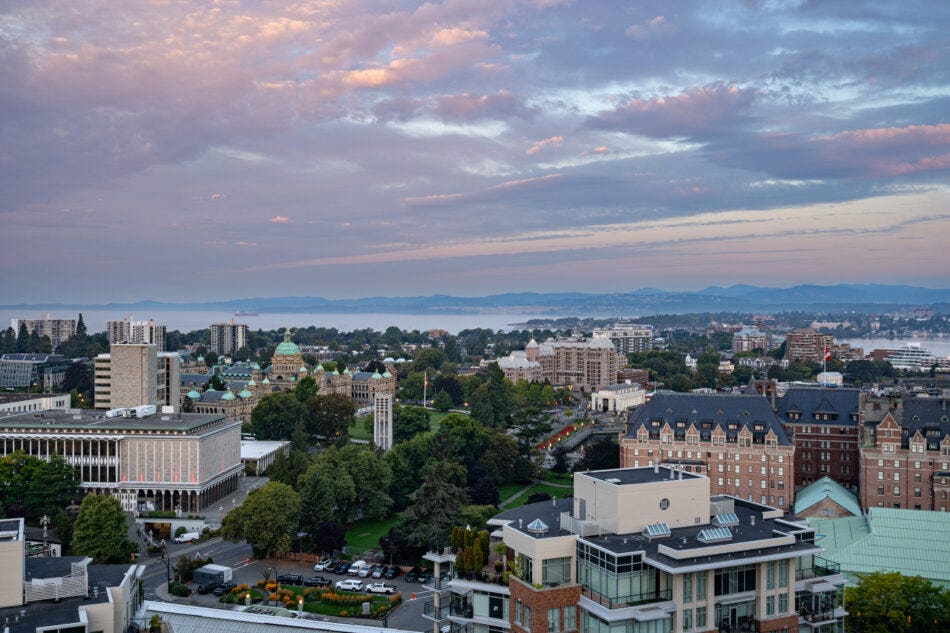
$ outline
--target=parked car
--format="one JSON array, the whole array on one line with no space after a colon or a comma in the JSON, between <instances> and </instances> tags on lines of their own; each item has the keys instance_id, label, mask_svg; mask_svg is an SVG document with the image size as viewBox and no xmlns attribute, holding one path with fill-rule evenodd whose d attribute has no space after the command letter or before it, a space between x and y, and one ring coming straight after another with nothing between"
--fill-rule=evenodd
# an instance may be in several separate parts
<instances>
[{"instance_id":1,"label":"parked car","mask_svg":"<svg viewBox=\"0 0 950 633\"><path fill-rule=\"evenodd\" d=\"M201 535L199 532L187 532L175 537L174 538L174 542L178 544L185 543L190 543L199 539Z\"/></svg>"},{"instance_id":2,"label":"parked car","mask_svg":"<svg viewBox=\"0 0 950 633\"><path fill-rule=\"evenodd\" d=\"M313 569L320 572L329 571L329 566L333 563L332 559L326 558L328 559L323 559L314 565Z\"/></svg>"},{"instance_id":3,"label":"parked car","mask_svg":"<svg viewBox=\"0 0 950 633\"><path fill-rule=\"evenodd\" d=\"M397 577L401 572L401 568L394 565L392 565L387 567L384 574L384 578L389 579L393 579Z\"/></svg>"},{"instance_id":4,"label":"parked car","mask_svg":"<svg viewBox=\"0 0 950 633\"><path fill-rule=\"evenodd\" d=\"M329 587L331 583L330 579L320 576L315 576L310 578L309 578L304 581L304 586L311 587Z\"/></svg>"},{"instance_id":5,"label":"parked car","mask_svg":"<svg viewBox=\"0 0 950 633\"><path fill-rule=\"evenodd\" d=\"M432 570L425 569L417 576L416 581L420 584L431 584L434 579L434 575Z\"/></svg>"},{"instance_id":6,"label":"parked car","mask_svg":"<svg viewBox=\"0 0 950 633\"><path fill-rule=\"evenodd\" d=\"M416 582L418 577L422 570L418 567L414 567L406 574L405 581L409 583Z\"/></svg>"},{"instance_id":7,"label":"parked car","mask_svg":"<svg viewBox=\"0 0 950 633\"><path fill-rule=\"evenodd\" d=\"M197 592L200 594L205 594L213 592L216 587L218 586L216 582L211 582L202 584L197 587Z\"/></svg>"},{"instance_id":8,"label":"parked car","mask_svg":"<svg viewBox=\"0 0 950 633\"><path fill-rule=\"evenodd\" d=\"M341 590L354 591L360 591L363 586L363 582L359 580L355 579L344 579L335 583L336 588Z\"/></svg>"},{"instance_id":9,"label":"parked car","mask_svg":"<svg viewBox=\"0 0 950 633\"><path fill-rule=\"evenodd\" d=\"M379 583L372 583L365 586L363 590L370 593L393 594L397 591L394 587L386 585L381 582Z\"/></svg>"},{"instance_id":10,"label":"parked car","mask_svg":"<svg viewBox=\"0 0 950 633\"><path fill-rule=\"evenodd\" d=\"M371 575L373 579L378 579L383 578L387 571L387 566L383 565L377 565L373 570Z\"/></svg>"},{"instance_id":11,"label":"parked car","mask_svg":"<svg viewBox=\"0 0 950 633\"><path fill-rule=\"evenodd\" d=\"M345 575L348 571L351 564L347 561L340 561L334 570L334 573L338 575Z\"/></svg>"},{"instance_id":12,"label":"parked car","mask_svg":"<svg viewBox=\"0 0 950 633\"><path fill-rule=\"evenodd\" d=\"M232 582L227 582L215 588L213 592L214 596L222 596L228 593L238 585Z\"/></svg>"},{"instance_id":13,"label":"parked car","mask_svg":"<svg viewBox=\"0 0 950 633\"><path fill-rule=\"evenodd\" d=\"M349 566L347 574L351 575L357 575L359 571L367 567L366 561L362 560L356 560Z\"/></svg>"},{"instance_id":14,"label":"parked car","mask_svg":"<svg viewBox=\"0 0 950 633\"><path fill-rule=\"evenodd\" d=\"M372 565L367 565L360 569L359 569L356 575L359 577L364 578L370 577L373 572L375 571L376 567Z\"/></svg>"},{"instance_id":15,"label":"parked car","mask_svg":"<svg viewBox=\"0 0 950 633\"><path fill-rule=\"evenodd\" d=\"M302 585L303 581L303 577L298 574L282 574L277 577L277 584L298 585L296 586Z\"/></svg>"}]
</instances>

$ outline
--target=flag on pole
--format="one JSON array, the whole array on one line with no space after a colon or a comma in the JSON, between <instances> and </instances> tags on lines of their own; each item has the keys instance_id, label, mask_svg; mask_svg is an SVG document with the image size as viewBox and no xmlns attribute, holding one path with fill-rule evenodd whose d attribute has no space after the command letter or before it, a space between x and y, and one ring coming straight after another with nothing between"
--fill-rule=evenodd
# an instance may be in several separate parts
<instances>
[{"instance_id":1,"label":"flag on pole","mask_svg":"<svg viewBox=\"0 0 950 633\"><path fill-rule=\"evenodd\" d=\"M824 355L824 362L830 361L831 357L831 353L829 348L825 346Z\"/></svg>"},{"instance_id":2,"label":"flag on pole","mask_svg":"<svg viewBox=\"0 0 950 633\"><path fill-rule=\"evenodd\" d=\"M427 369L424 373L424 387L427 388L429 383L427 375Z\"/></svg>"}]
</instances>

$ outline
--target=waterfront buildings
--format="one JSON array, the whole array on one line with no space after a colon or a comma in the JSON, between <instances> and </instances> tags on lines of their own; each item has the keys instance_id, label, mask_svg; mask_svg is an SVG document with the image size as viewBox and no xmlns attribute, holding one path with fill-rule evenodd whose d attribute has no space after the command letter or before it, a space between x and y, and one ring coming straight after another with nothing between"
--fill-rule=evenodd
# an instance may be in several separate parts
<instances>
[{"instance_id":1,"label":"waterfront buildings","mask_svg":"<svg viewBox=\"0 0 950 633\"><path fill-rule=\"evenodd\" d=\"M210 350L219 355L225 356L229 356L246 346L247 342L248 325L244 324L235 323L233 318L224 323L214 323L210 325Z\"/></svg>"},{"instance_id":2,"label":"waterfront buildings","mask_svg":"<svg viewBox=\"0 0 950 633\"><path fill-rule=\"evenodd\" d=\"M557 386L568 386L585 391L594 391L603 386L615 384L617 373L626 363L625 356L617 352L613 343L607 338L561 338L557 339L549 338L540 345L533 339L525 346L524 355L526 362L524 371L536 375L537 368L530 364L536 362L540 367L542 380L546 380Z\"/></svg>"},{"instance_id":3,"label":"waterfront buildings","mask_svg":"<svg viewBox=\"0 0 950 633\"><path fill-rule=\"evenodd\" d=\"M616 324L610 328L600 329L594 329L592 334L594 339L609 339L614 345L617 352L626 355L632 353L648 352L653 349L654 330L652 325L646 324Z\"/></svg>"},{"instance_id":4,"label":"waterfront buildings","mask_svg":"<svg viewBox=\"0 0 950 633\"><path fill-rule=\"evenodd\" d=\"M76 331L77 323L75 319L53 319L48 312L43 318L37 319L11 319L11 326L16 333L18 333L22 324L28 333L36 332L40 337L49 336L54 352L58 346L74 335Z\"/></svg>"},{"instance_id":5,"label":"waterfront buildings","mask_svg":"<svg viewBox=\"0 0 950 633\"><path fill-rule=\"evenodd\" d=\"M710 394L684 394L661 392L654 394L648 403L636 409L629 415L626 434L620 438L620 464L622 468L665 465L708 476L713 494L728 494L754 502L771 505L787 511L793 503L795 447L766 398L754 395Z\"/></svg>"},{"instance_id":6,"label":"waterfront buildings","mask_svg":"<svg viewBox=\"0 0 950 633\"><path fill-rule=\"evenodd\" d=\"M159 353L155 344L117 344L110 346L110 352L98 355L94 361L95 405L96 409L110 409L143 405L176 406L180 405L180 365L178 353Z\"/></svg>"},{"instance_id":7,"label":"waterfront buildings","mask_svg":"<svg viewBox=\"0 0 950 633\"><path fill-rule=\"evenodd\" d=\"M159 351L166 351L166 325L156 323L154 320L133 320L131 315L122 320L113 320L107 321L107 334L110 345L121 343L146 344L154 344Z\"/></svg>"},{"instance_id":8,"label":"waterfront buildings","mask_svg":"<svg viewBox=\"0 0 950 633\"><path fill-rule=\"evenodd\" d=\"M447 610L428 609L432 619L447 618L453 632L547 633L578 630L587 633L626 633L842 631L845 612L842 602L844 579L834 564L822 558L823 548L815 544L815 533L806 523L783 518L783 510L730 496L711 494L709 478L673 468L653 467L575 473L574 498L531 504L503 512L489 521L504 544L511 574L506 587L472 579L452 579Z\"/></svg>"},{"instance_id":9,"label":"waterfront buildings","mask_svg":"<svg viewBox=\"0 0 950 633\"><path fill-rule=\"evenodd\" d=\"M829 334L822 334L807 328L802 328L787 334L785 339L786 349L784 358L793 361L799 361L822 362L826 352L830 353L834 343L834 337Z\"/></svg>"},{"instance_id":10,"label":"waterfront buildings","mask_svg":"<svg viewBox=\"0 0 950 633\"><path fill-rule=\"evenodd\" d=\"M61 385L71 361L58 354L32 353L9 353L0 356L0 388L9 389L28 389L35 386L45 391L53 390Z\"/></svg>"},{"instance_id":11,"label":"waterfront buildings","mask_svg":"<svg viewBox=\"0 0 950 633\"><path fill-rule=\"evenodd\" d=\"M185 512L195 512L237 490L238 478L243 471L240 449L241 421L228 420L222 415L154 413L154 408L142 407L111 412L72 409L53 411L16 413L0 417L0 454L5 456L17 450L45 459L57 453L75 468L84 491L115 495L127 511L172 510L179 508Z\"/></svg>"},{"instance_id":12,"label":"waterfront buildings","mask_svg":"<svg viewBox=\"0 0 950 633\"><path fill-rule=\"evenodd\" d=\"M735 353L749 352L755 350L768 351L771 347L771 337L769 333L761 330L755 326L743 326L739 332L734 333L732 341L732 351Z\"/></svg>"},{"instance_id":13,"label":"waterfront buildings","mask_svg":"<svg viewBox=\"0 0 950 633\"><path fill-rule=\"evenodd\" d=\"M796 386L790 388L776 402L776 412L795 445L795 483L796 489L809 485L826 475L852 492L857 493L860 482L859 466L864 404L860 389L806 387Z\"/></svg>"}]
</instances>

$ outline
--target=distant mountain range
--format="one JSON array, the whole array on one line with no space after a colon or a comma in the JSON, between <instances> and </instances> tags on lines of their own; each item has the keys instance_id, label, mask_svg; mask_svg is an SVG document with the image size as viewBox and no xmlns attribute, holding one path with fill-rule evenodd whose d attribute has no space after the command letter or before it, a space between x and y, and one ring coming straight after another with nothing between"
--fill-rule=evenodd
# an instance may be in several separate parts
<instances>
[{"instance_id":1,"label":"distant mountain range","mask_svg":"<svg viewBox=\"0 0 950 633\"><path fill-rule=\"evenodd\" d=\"M658 314L709 312L777 312L788 311L835 312L850 311L867 312L886 311L902 306L926 306L950 313L950 289L935 289L903 285L859 284L839 284L830 286L800 285L789 288L779 288L738 285L726 287L711 286L695 292L669 292L654 288L643 288L621 293L511 293L474 297L439 295L408 297L374 297L355 299L328 299L320 297L262 297L210 302L177 303L152 301L100 304L66 304L62 303L2 305L0 309L61 310L89 309L144 312L154 310L256 311L262 313L390 313L423 314L429 313L458 314L488 312L535 314L542 316L642 316Z\"/></svg>"}]
</instances>

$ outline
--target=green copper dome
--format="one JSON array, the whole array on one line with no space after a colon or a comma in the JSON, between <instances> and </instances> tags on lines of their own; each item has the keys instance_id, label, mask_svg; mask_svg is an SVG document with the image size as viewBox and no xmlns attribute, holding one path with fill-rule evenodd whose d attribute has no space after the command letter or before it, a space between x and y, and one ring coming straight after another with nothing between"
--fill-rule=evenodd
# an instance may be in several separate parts
<instances>
[{"instance_id":1,"label":"green copper dome","mask_svg":"<svg viewBox=\"0 0 950 633\"><path fill-rule=\"evenodd\" d=\"M256 381L252 378L248 381L247 386L249 387L253 387L257 386L257 385Z\"/></svg>"},{"instance_id":2,"label":"green copper dome","mask_svg":"<svg viewBox=\"0 0 950 633\"><path fill-rule=\"evenodd\" d=\"M251 398L253 394L248 390L245 388L238 394L241 399L246 399Z\"/></svg>"},{"instance_id":3,"label":"green copper dome","mask_svg":"<svg viewBox=\"0 0 950 633\"><path fill-rule=\"evenodd\" d=\"M388 379L392 378L392 374L389 373L391 372L385 371L382 375L382 376L384 379Z\"/></svg>"},{"instance_id":4,"label":"green copper dome","mask_svg":"<svg viewBox=\"0 0 950 633\"><path fill-rule=\"evenodd\" d=\"M274 353L276 355L299 355L300 351L299 347L291 341L291 336L289 330L285 330L284 341L277 346Z\"/></svg>"},{"instance_id":5,"label":"green copper dome","mask_svg":"<svg viewBox=\"0 0 950 633\"><path fill-rule=\"evenodd\" d=\"M187 393L187 397L193 400L200 400L201 396L201 395L197 390L193 389L192 389Z\"/></svg>"},{"instance_id":6,"label":"green copper dome","mask_svg":"<svg viewBox=\"0 0 950 633\"><path fill-rule=\"evenodd\" d=\"M307 370L306 366L301 366L299 370L297 371L300 373L307 373L308 370Z\"/></svg>"},{"instance_id":7,"label":"green copper dome","mask_svg":"<svg viewBox=\"0 0 950 633\"><path fill-rule=\"evenodd\" d=\"M321 372L325 371L322 365L323 364L318 364L314 371L317 372Z\"/></svg>"},{"instance_id":8,"label":"green copper dome","mask_svg":"<svg viewBox=\"0 0 950 633\"><path fill-rule=\"evenodd\" d=\"M265 377L262 382L262 384L267 385L271 384L270 383L270 380L266 377Z\"/></svg>"},{"instance_id":9,"label":"green copper dome","mask_svg":"<svg viewBox=\"0 0 950 633\"><path fill-rule=\"evenodd\" d=\"M220 398L223 400L229 401L234 400L236 396L233 393L229 388L228 391Z\"/></svg>"},{"instance_id":10,"label":"green copper dome","mask_svg":"<svg viewBox=\"0 0 950 633\"><path fill-rule=\"evenodd\" d=\"M343 372L343 375L350 375L350 372L348 368L345 368Z\"/></svg>"}]
</instances>

